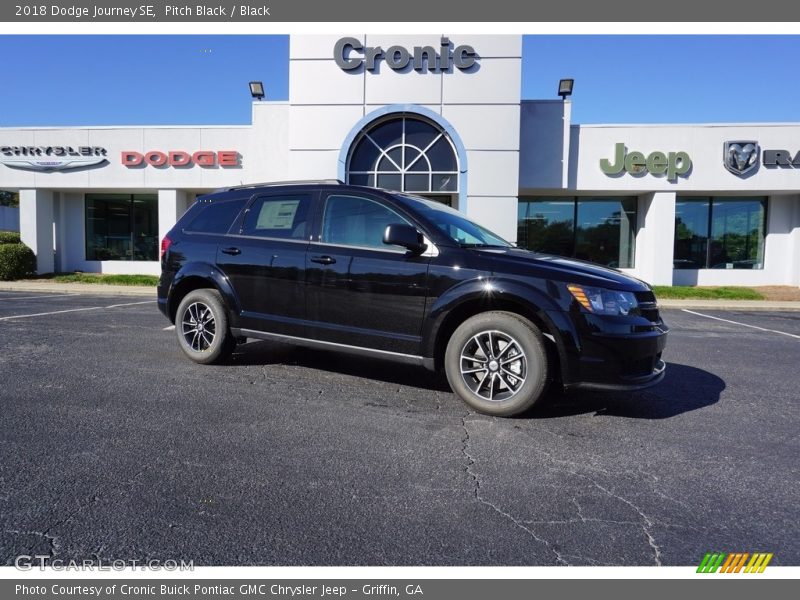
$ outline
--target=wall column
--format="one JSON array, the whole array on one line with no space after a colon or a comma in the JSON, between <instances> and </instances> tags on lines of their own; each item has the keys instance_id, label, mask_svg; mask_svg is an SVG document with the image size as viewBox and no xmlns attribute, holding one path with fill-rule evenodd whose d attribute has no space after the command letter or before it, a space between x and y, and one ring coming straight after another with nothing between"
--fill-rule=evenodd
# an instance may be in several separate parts
<instances>
[{"instance_id":1,"label":"wall column","mask_svg":"<svg viewBox=\"0 0 800 600\"><path fill-rule=\"evenodd\" d=\"M790 256L788 257L789 267L789 274L787 283L790 285L800 286L800 196L793 197L793 218L790 236Z\"/></svg>"},{"instance_id":2,"label":"wall column","mask_svg":"<svg viewBox=\"0 0 800 600\"><path fill-rule=\"evenodd\" d=\"M187 195L184 190L159 190L158 195L158 214L159 242L163 239L176 222L183 214L187 208Z\"/></svg>"},{"instance_id":3,"label":"wall column","mask_svg":"<svg viewBox=\"0 0 800 600\"><path fill-rule=\"evenodd\" d=\"M20 201L20 227L21 241L32 249L37 259L37 270L39 274L50 273L54 272L54 244L53 229L54 219L53 192L44 190L24 189L19 191Z\"/></svg>"},{"instance_id":4,"label":"wall column","mask_svg":"<svg viewBox=\"0 0 800 600\"><path fill-rule=\"evenodd\" d=\"M636 262L635 271L637 276L653 285L673 285L673 265L676 199L676 194L672 192L657 192L639 196L639 228L636 240Z\"/></svg>"}]
</instances>

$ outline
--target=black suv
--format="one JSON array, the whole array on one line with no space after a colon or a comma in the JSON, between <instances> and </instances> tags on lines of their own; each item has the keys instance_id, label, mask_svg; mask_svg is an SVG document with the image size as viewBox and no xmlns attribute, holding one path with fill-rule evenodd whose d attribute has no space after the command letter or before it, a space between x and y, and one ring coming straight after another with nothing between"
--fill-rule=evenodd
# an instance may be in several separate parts
<instances>
[{"instance_id":1,"label":"black suv","mask_svg":"<svg viewBox=\"0 0 800 600\"><path fill-rule=\"evenodd\" d=\"M661 358L668 330L660 316L654 295L648 284L609 268L519 249L447 206L426 198L332 181L246 186L222 190L199 198L163 240L161 248L162 273L158 289L159 309L175 324L179 345L192 361L208 364L225 360L237 343L253 337L379 357L444 370L452 388L469 406L484 413L507 416L523 412L542 398L549 382L555 381L567 388L632 390L655 384L663 378L665 365Z\"/></svg>"}]
</instances>

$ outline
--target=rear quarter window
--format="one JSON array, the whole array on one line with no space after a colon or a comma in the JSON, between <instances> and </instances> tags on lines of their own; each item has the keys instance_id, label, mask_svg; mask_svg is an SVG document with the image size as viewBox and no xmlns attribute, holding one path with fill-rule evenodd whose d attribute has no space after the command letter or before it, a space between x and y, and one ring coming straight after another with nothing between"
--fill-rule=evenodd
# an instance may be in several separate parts
<instances>
[{"instance_id":1,"label":"rear quarter window","mask_svg":"<svg viewBox=\"0 0 800 600\"><path fill-rule=\"evenodd\" d=\"M215 234L222 234L227 233L246 203L247 199L243 198L233 200L212 202L202 207L194 217L183 229L187 232Z\"/></svg>"}]
</instances>

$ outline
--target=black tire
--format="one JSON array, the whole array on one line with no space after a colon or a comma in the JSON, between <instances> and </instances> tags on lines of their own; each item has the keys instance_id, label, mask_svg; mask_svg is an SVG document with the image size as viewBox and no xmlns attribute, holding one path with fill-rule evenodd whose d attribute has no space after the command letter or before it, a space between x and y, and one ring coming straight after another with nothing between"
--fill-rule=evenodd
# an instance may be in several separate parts
<instances>
[{"instance_id":1,"label":"black tire","mask_svg":"<svg viewBox=\"0 0 800 600\"><path fill-rule=\"evenodd\" d=\"M455 393L467 404L476 411L495 416L510 416L519 414L531 408L543 398L550 378L547 352L539 329L527 319L513 313L498 311L490 311L473 316L460 325L451 336L446 349L444 364L449 384Z\"/></svg>"},{"instance_id":2,"label":"black tire","mask_svg":"<svg viewBox=\"0 0 800 600\"><path fill-rule=\"evenodd\" d=\"M218 291L213 289L196 289L187 294L181 302L176 313L175 328L179 345L185 354L193 361L200 364L214 364L223 362L229 357L236 345L236 341L231 334L229 329L227 311L222 297Z\"/></svg>"}]
</instances>

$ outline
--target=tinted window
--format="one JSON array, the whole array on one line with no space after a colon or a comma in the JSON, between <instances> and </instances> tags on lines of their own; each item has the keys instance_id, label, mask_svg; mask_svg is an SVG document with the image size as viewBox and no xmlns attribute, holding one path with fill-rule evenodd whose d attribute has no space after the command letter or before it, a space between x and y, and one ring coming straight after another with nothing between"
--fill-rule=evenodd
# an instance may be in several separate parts
<instances>
[{"instance_id":1,"label":"tinted window","mask_svg":"<svg viewBox=\"0 0 800 600\"><path fill-rule=\"evenodd\" d=\"M390 209L374 201L359 197L349 196L330 196L327 200L324 213L323 222L322 242L342 245L387 248L383 241L383 236L387 225L392 224L407 224L408 222Z\"/></svg>"},{"instance_id":2,"label":"tinted window","mask_svg":"<svg viewBox=\"0 0 800 600\"><path fill-rule=\"evenodd\" d=\"M674 265L675 269L700 269L705 268L728 269L762 269L764 261L764 236L766 217L766 198L715 197L711 198L681 198L676 203Z\"/></svg>"},{"instance_id":3,"label":"tinted window","mask_svg":"<svg viewBox=\"0 0 800 600\"><path fill-rule=\"evenodd\" d=\"M707 261L707 251L709 220L709 199L688 199L676 201L674 256L674 269L692 269L705 268Z\"/></svg>"},{"instance_id":4,"label":"tinted window","mask_svg":"<svg viewBox=\"0 0 800 600\"><path fill-rule=\"evenodd\" d=\"M185 231L202 233L223 234L227 232L246 203L246 199L239 199L235 200L213 202L208 204L200 210L199 214L184 229Z\"/></svg>"},{"instance_id":5,"label":"tinted window","mask_svg":"<svg viewBox=\"0 0 800 600\"><path fill-rule=\"evenodd\" d=\"M294 195L292 196L274 196L259 198L253 203L246 214L242 234L264 237L287 239L306 239L307 233L310 198L304 195Z\"/></svg>"},{"instance_id":6,"label":"tinted window","mask_svg":"<svg viewBox=\"0 0 800 600\"><path fill-rule=\"evenodd\" d=\"M158 259L158 201L156 195L122 194L86 194L86 258L91 261L120 260L154 261Z\"/></svg>"},{"instance_id":7,"label":"tinted window","mask_svg":"<svg viewBox=\"0 0 800 600\"><path fill-rule=\"evenodd\" d=\"M764 253L764 239L766 200L747 198L714 198L712 206L711 231L711 245L709 253L709 267L731 269L763 269Z\"/></svg>"},{"instance_id":8,"label":"tinted window","mask_svg":"<svg viewBox=\"0 0 800 600\"><path fill-rule=\"evenodd\" d=\"M541 252L563 256L569 256L573 255L574 235L575 200L571 198L554 198L550 199L539 199L527 202L523 201L519 202L518 211L518 238L517 243L521 247Z\"/></svg>"},{"instance_id":9,"label":"tinted window","mask_svg":"<svg viewBox=\"0 0 800 600\"><path fill-rule=\"evenodd\" d=\"M554 197L546 198L521 199L518 211L518 245L539 252L577 258L616 268L629 268L634 266L636 222L637 218L637 199L633 197L598 197L594 198Z\"/></svg>"},{"instance_id":10,"label":"tinted window","mask_svg":"<svg viewBox=\"0 0 800 600\"><path fill-rule=\"evenodd\" d=\"M588 199L579 198L577 204L576 239L574 257L614 268L633 268L634 256L637 198L605 199L592 198Z\"/></svg>"}]
</instances>

